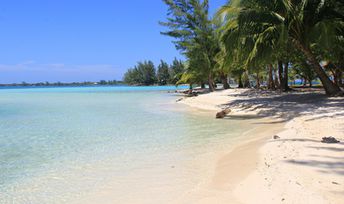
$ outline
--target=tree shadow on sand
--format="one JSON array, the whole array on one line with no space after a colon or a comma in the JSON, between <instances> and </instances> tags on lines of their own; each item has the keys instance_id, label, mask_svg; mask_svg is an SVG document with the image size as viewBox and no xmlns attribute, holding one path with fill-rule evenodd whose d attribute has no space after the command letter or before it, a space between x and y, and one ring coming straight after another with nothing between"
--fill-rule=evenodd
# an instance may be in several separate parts
<instances>
[{"instance_id":1,"label":"tree shadow on sand","mask_svg":"<svg viewBox=\"0 0 344 204\"><path fill-rule=\"evenodd\" d=\"M268 123L274 123L287 122L300 116L309 116L308 121L318 120L323 118L327 118L344 116L344 98L328 98L325 94L321 93L304 92L282 93L270 92L266 91L262 92L253 90L248 90L241 93L229 96L238 96L239 99L223 104L222 107L227 108L234 108L240 111L255 111L257 114L257 118L261 118L268 117L273 119L273 121ZM285 160L288 164L306 166L315 168L320 172L326 174L334 174L344 176L344 156L331 156L331 152L340 153L344 153L344 143L332 144L323 145L320 140L305 138L285 139L281 138L270 142L300 142L305 143L306 148L321 150L322 154L311 155L303 160L301 159L297 160L295 159ZM322 153L324 151L330 154L327 155ZM229 115L228 118L232 118L234 117ZM313 117L312 115L318 115ZM339 185L344 185L343 183Z\"/></svg>"},{"instance_id":2,"label":"tree shadow on sand","mask_svg":"<svg viewBox=\"0 0 344 204\"><path fill-rule=\"evenodd\" d=\"M295 118L302 115L323 114L324 116L308 119L311 120L316 120L321 118L332 117L334 116L326 116L327 113L333 113L336 109L341 108L344 110L344 98L328 98L325 94L321 93L315 93L305 92L282 93L273 92L263 91L265 92L254 90L248 90L241 93L230 96L237 96L242 99L234 100L228 103L220 105L225 108L237 108L241 111L244 111L248 112L252 111L258 112L257 117L263 118L264 117L274 117L275 119L279 119L283 122L286 122ZM344 116L344 111L335 115L336 116ZM226 118L236 118L230 115Z\"/></svg>"},{"instance_id":3,"label":"tree shadow on sand","mask_svg":"<svg viewBox=\"0 0 344 204\"><path fill-rule=\"evenodd\" d=\"M342 156L331 156L324 154L315 154L317 153L308 155L307 154L308 158L311 157L311 159L291 159L284 161L287 163L294 165L308 166L309 167L316 168L318 172L325 174L335 174L340 176L344 176L344 155ZM287 141L307 142L311 142L316 144L306 146L306 148L316 149L317 150L326 151L327 153L336 152L336 153L340 152L344 152L344 143L340 143L334 144L336 146L331 146L327 147L316 145L317 144L321 143L321 142L314 140L301 140L299 139L295 140L292 139ZM344 185L344 183L339 184L336 182L339 185ZM344 193L344 190L339 193Z\"/></svg>"},{"instance_id":4,"label":"tree shadow on sand","mask_svg":"<svg viewBox=\"0 0 344 204\"><path fill-rule=\"evenodd\" d=\"M313 158L311 159L305 159L303 160L291 159L284 161L289 164L306 166L318 168L318 171L322 173L329 174L333 173L344 177L344 156L332 156L326 155L326 151L328 153L334 152L339 153L344 152L344 142L333 144L326 144L327 146L323 146L321 142L317 140L313 139L306 139L294 138L296 139L290 138L292 139L283 139L273 140L269 142L306 142L311 143L305 147L307 148L325 151L325 154L310 154L306 156Z\"/></svg>"},{"instance_id":5,"label":"tree shadow on sand","mask_svg":"<svg viewBox=\"0 0 344 204\"><path fill-rule=\"evenodd\" d=\"M315 167L320 168L319 172L324 173L332 173L344 176L344 164L343 159L340 161L335 160L333 161L328 161L310 160L289 160L286 162L297 165L301 165Z\"/></svg>"}]
</instances>

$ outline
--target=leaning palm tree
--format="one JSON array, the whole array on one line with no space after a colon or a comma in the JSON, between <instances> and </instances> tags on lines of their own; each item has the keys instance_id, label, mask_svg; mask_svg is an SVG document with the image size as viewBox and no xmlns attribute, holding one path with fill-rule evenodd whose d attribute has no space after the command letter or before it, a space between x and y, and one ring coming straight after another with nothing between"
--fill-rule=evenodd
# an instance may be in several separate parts
<instances>
[{"instance_id":1,"label":"leaning palm tree","mask_svg":"<svg viewBox=\"0 0 344 204\"><path fill-rule=\"evenodd\" d=\"M235 0L228 3L221 11L230 17L225 29L224 40L225 43L230 43L239 39L250 39L255 41L253 47L245 48L249 50L246 62L257 60L267 60L271 57L273 52L277 52L279 47L287 42L291 42L294 47L303 53L311 67L315 71L322 82L327 95L331 96L344 94L339 87L331 81L320 64L317 56L314 51L314 46L318 41L320 36L328 35L335 32L327 32L329 31L336 30L338 25L343 26L343 15L335 10L335 5L339 6L337 1L331 0L273 0L269 1L263 0ZM326 25L326 32L321 28ZM326 36L329 38L333 36Z\"/></svg>"},{"instance_id":2,"label":"leaning palm tree","mask_svg":"<svg viewBox=\"0 0 344 204\"><path fill-rule=\"evenodd\" d=\"M296 48L303 52L308 62L312 67L317 74L323 84L327 94L331 96L339 95L343 95L343 93L337 85L331 81L324 70L320 65L316 55L314 51L312 50L312 46L317 43L317 39L319 39L319 36L326 36L326 38L335 38L332 31L336 29L335 25L343 21L343 16L335 11L335 1L331 0L324 1L322 0L304 0L299 2L295 1L290 7L289 21L289 34L292 39L292 41ZM324 25L327 29L321 29Z\"/></svg>"}]
</instances>

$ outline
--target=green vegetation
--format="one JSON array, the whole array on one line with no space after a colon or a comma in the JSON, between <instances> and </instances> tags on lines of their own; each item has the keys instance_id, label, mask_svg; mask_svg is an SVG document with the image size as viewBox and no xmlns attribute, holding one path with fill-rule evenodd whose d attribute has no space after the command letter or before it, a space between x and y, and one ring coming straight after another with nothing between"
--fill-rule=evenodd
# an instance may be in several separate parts
<instances>
[{"instance_id":1,"label":"green vegetation","mask_svg":"<svg viewBox=\"0 0 344 204\"><path fill-rule=\"evenodd\" d=\"M130 69L125 73L124 78L124 83L131 85L153 85L157 84L160 85L175 84L179 81L181 77L184 72L184 63L179 60L175 59L172 64L173 65L169 65L162 60L158 67L156 71L154 63L150 61L139 62L135 67Z\"/></svg>"},{"instance_id":2,"label":"green vegetation","mask_svg":"<svg viewBox=\"0 0 344 204\"><path fill-rule=\"evenodd\" d=\"M52 82L54 83L48 82L30 83L25 82L9 84L0 84L0 86L4 86L8 87L11 86L30 87L34 87L32 86L39 87L47 87L66 86L104 86L117 85L121 85L125 84L121 81L113 80L105 81L107 80L101 80L98 82L93 82L89 81L81 82L68 82L70 83L62 82Z\"/></svg>"},{"instance_id":3,"label":"green vegetation","mask_svg":"<svg viewBox=\"0 0 344 204\"><path fill-rule=\"evenodd\" d=\"M133 68L128 70L126 74L124 76L124 82L128 83L129 84L151 85L155 84L157 80L156 77L156 71L153 62L149 61L145 61L143 62L139 62L138 65Z\"/></svg>"},{"instance_id":4,"label":"green vegetation","mask_svg":"<svg viewBox=\"0 0 344 204\"><path fill-rule=\"evenodd\" d=\"M215 89L215 82L221 82L225 88L229 88L228 77L235 79L241 88L252 86L259 88L266 82L266 88L273 90L278 89L282 91L289 91L289 78L302 78L312 86L312 81L319 78L328 96L343 95L343 91L341 90L344 67L344 1L330 0L231 0L219 10L215 16L209 15L209 4L207 0L163 0L168 7L168 14L167 21L159 23L168 29L161 34L173 37L175 46L186 58L186 66L182 75L178 81L172 81L176 83L182 83L197 84L203 86L207 83L211 92ZM167 76L165 68L161 68L160 78Z\"/></svg>"},{"instance_id":5,"label":"green vegetation","mask_svg":"<svg viewBox=\"0 0 344 204\"><path fill-rule=\"evenodd\" d=\"M161 61L161 62L159 66L158 65L157 76L157 80L159 85L165 85L169 83L170 83L170 79L169 66L167 63L162 60Z\"/></svg>"},{"instance_id":6,"label":"green vegetation","mask_svg":"<svg viewBox=\"0 0 344 204\"><path fill-rule=\"evenodd\" d=\"M203 84L207 82L211 91L215 90L214 77L214 68L216 64L215 57L220 48L216 37L215 26L209 17L208 10L209 8L208 1L199 2L201 1L174 0L176 1L168 0L163 0L169 7L169 13L168 22L161 22L160 24L169 28L170 31L162 32L162 34L176 38L175 44L177 49L178 49L188 58L188 65L185 74L180 83L196 83Z\"/></svg>"}]
</instances>

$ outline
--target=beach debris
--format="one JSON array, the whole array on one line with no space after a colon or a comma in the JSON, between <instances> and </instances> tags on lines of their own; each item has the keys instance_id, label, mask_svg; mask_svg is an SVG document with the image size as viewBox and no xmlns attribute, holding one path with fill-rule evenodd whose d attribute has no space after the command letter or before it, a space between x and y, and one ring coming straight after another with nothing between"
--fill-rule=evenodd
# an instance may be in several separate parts
<instances>
[{"instance_id":1,"label":"beach debris","mask_svg":"<svg viewBox=\"0 0 344 204\"><path fill-rule=\"evenodd\" d=\"M330 144L335 143L339 143L340 141L333 137L323 137L321 142L324 143L329 143Z\"/></svg>"},{"instance_id":2,"label":"beach debris","mask_svg":"<svg viewBox=\"0 0 344 204\"><path fill-rule=\"evenodd\" d=\"M219 119L223 118L232 111L230 110L232 109L227 109L229 108L225 109L221 111L216 114L216 118Z\"/></svg>"},{"instance_id":3,"label":"beach debris","mask_svg":"<svg viewBox=\"0 0 344 204\"><path fill-rule=\"evenodd\" d=\"M189 97L194 97L198 96L198 93L194 92L190 93L186 96Z\"/></svg>"},{"instance_id":4,"label":"beach debris","mask_svg":"<svg viewBox=\"0 0 344 204\"><path fill-rule=\"evenodd\" d=\"M274 134L273 139L277 140L275 139L279 139L281 138L277 135L275 135Z\"/></svg>"},{"instance_id":5,"label":"beach debris","mask_svg":"<svg viewBox=\"0 0 344 204\"><path fill-rule=\"evenodd\" d=\"M332 182L332 184L336 185L340 185L340 184L336 182Z\"/></svg>"},{"instance_id":6,"label":"beach debris","mask_svg":"<svg viewBox=\"0 0 344 204\"><path fill-rule=\"evenodd\" d=\"M183 100L183 98L180 98L175 101L178 102L179 102Z\"/></svg>"},{"instance_id":7,"label":"beach debris","mask_svg":"<svg viewBox=\"0 0 344 204\"><path fill-rule=\"evenodd\" d=\"M186 95L186 97L194 97L198 96L198 92L194 90L186 90L179 92L182 93Z\"/></svg>"}]
</instances>

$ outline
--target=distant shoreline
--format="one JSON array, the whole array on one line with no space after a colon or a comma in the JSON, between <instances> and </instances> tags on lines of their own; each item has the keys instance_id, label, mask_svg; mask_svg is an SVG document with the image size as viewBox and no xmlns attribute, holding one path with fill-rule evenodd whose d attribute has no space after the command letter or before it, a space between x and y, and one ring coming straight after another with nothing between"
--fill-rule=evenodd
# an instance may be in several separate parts
<instances>
[{"instance_id":1,"label":"distant shoreline","mask_svg":"<svg viewBox=\"0 0 344 204\"><path fill-rule=\"evenodd\" d=\"M86 84L78 83L63 83L59 84L24 84L26 85L20 84L0 84L0 89L3 88L47 88L66 87L122 87L163 87L176 86L174 85L130 85L122 83L114 84L95 84L90 83ZM183 87L183 85L181 85L177 87Z\"/></svg>"},{"instance_id":2,"label":"distant shoreline","mask_svg":"<svg viewBox=\"0 0 344 204\"><path fill-rule=\"evenodd\" d=\"M75 82L67 83L61 82L51 83L47 82L35 83L28 83L22 82L24 83L18 83L4 84L0 84L0 87L59 87L78 86L120 86L127 85L122 82L101 83L97 82Z\"/></svg>"}]
</instances>

